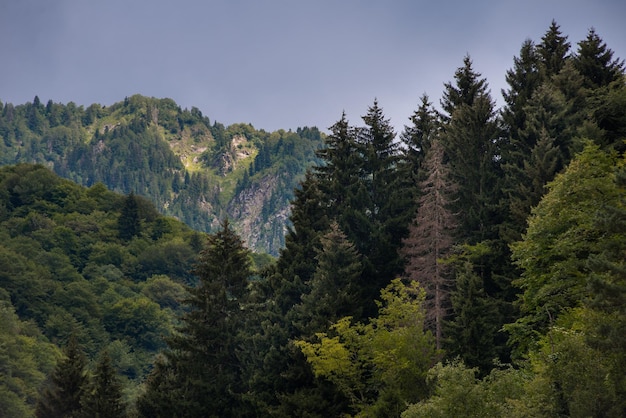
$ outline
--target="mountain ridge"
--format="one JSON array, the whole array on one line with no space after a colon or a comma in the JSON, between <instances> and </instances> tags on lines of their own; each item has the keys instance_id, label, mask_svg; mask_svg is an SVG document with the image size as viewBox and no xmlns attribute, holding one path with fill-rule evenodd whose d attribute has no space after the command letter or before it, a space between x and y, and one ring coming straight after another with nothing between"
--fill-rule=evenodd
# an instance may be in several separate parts
<instances>
[{"instance_id":1,"label":"mountain ridge","mask_svg":"<svg viewBox=\"0 0 626 418\"><path fill-rule=\"evenodd\" d=\"M198 231L212 232L223 218L228 218L249 247L255 251L278 255L289 223L289 203L306 169L318 161L315 152L322 144L324 134L314 127L298 128L295 132L281 130L270 132L255 129L251 124L240 123L227 126L211 121L196 108L182 109L171 99L133 95L108 107L95 104L85 107L72 103L62 104L49 101L44 106L37 96L32 102L20 105L0 104L0 166L25 162L43 164L59 175L88 187L100 182L113 191L127 194L132 192L150 199L163 214L177 218Z\"/></svg>"}]
</instances>

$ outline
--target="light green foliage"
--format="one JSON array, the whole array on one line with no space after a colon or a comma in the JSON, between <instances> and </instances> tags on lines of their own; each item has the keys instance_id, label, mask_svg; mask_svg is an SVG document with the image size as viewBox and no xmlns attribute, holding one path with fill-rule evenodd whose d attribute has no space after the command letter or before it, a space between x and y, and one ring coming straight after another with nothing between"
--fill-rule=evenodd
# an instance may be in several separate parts
<instances>
[{"instance_id":1,"label":"light green foliage","mask_svg":"<svg viewBox=\"0 0 626 418\"><path fill-rule=\"evenodd\" d=\"M381 293L378 316L366 324L352 323L350 317L342 318L331 326L328 333L318 333L314 342L299 340L295 342L310 363L316 376L332 381L350 401L352 408L362 416L399 416L406 402L415 402L427 394L425 382L426 372L436 360L438 356L432 335L424 329L424 292L417 283L403 284L400 279L395 279Z\"/></svg>"},{"instance_id":2,"label":"light green foliage","mask_svg":"<svg viewBox=\"0 0 626 418\"><path fill-rule=\"evenodd\" d=\"M59 355L59 350L45 338L34 324L21 321L17 316L13 307L5 298L6 293L0 290L0 351L0 417L13 418L32 417L37 397L37 390L44 381L46 376L54 367L55 357Z\"/></svg>"},{"instance_id":3,"label":"light green foliage","mask_svg":"<svg viewBox=\"0 0 626 418\"><path fill-rule=\"evenodd\" d=\"M428 379L434 386L434 394L427 400L412 405L402 414L402 418L451 418L456 417L473 418L496 417L507 418L513 416L514 407L513 402L523 396L523 388L526 378L524 372L508 368L492 370L491 374L481 380L477 378L478 368L467 368L462 362L457 360L447 364L439 363L428 372Z\"/></svg>"},{"instance_id":4,"label":"light green foliage","mask_svg":"<svg viewBox=\"0 0 626 418\"><path fill-rule=\"evenodd\" d=\"M549 417L561 416L584 417L619 417L623 411L615 408L620 402L619 396L611 382L614 363L607 353L591 346L588 342L589 323L594 314L586 309L579 308L562 316L546 335L539 342L538 349L530 353L530 365L534 376L525 384L525 394L516 405L518 416ZM604 322L610 318L603 318Z\"/></svg>"},{"instance_id":5,"label":"light green foliage","mask_svg":"<svg viewBox=\"0 0 626 418\"><path fill-rule=\"evenodd\" d=\"M590 272L587 262L588 257L599 252L599 244L603 234L597 227L595 215L606 206L616 204L619 195L612 174L616 159L593 145L588 145L583 152L574 159L563 174L558 175L548 186L549 191L533 211L524 239L512 246L514 260L523 271L522 277L514 283L523 291L519 301L523 316L515 324L508 327L512 334L513 341L526 348L532 341L534 333L545 333L548 327L564 310L578 306L590 294L585 281Z\"/></svg>"}]
</instances>

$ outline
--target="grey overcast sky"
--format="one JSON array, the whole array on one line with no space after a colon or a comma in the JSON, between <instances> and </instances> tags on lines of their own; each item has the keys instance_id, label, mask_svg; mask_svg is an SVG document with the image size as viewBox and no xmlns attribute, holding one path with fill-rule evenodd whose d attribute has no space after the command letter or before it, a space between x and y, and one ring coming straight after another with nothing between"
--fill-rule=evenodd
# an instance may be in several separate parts
<instances>
[{"instance_id":1,"label":"grey overcast sky","mask_svg":"<svg viewBox=\"0 0 626 418\"><path fill-rule=\"evenodd\" d=\"M110 105L136 93L159 98L171 98L184 108L196 107L212 120L227 124L244 122L269 131L315 125L324 131L346 112L350 122L356 126L376 98L398 132L407 122L425 92L437 106L445 83L449 82L467 54L472 58L474 69L487 79L494 99L501 106L501 89L506 87L504 77L526 38L539 43L554 18L574 50L592 26L618 58L626 58L626 0L377 0L0 0L0 101L18 104L32 101L36 94L44 102Z\"/></svg>"}]
</instances>

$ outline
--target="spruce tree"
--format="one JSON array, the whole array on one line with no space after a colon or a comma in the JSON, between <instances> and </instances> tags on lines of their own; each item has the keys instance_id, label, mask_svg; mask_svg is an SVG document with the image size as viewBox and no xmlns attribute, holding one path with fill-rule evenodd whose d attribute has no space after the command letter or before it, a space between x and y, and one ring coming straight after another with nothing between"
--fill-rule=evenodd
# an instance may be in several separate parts
<instances>
[{"instance_id":1,"label":"spruce tree","mask_svg":"<svg viewBox=\"0 0 626 418\"><path fill-rule=\"evenodd\" d=\"M353 212L351 230L346 230L348 236L366 258L363 282L366 308L364 312L368 317L374 314L376 308L374 302L380 289L384 287L403 270L403 260L398 253L402 238L406 237L408 225L414 214L412 211L414 203L411 194L405 192L409 179L398 176L399 145L395 140L395 131L376 100L363 118L366 125L358 130L358 141L363 153L359 195L361 204L352 208L358 208L358 214ZM347 228L341 223L342 228Z\"/></svg>"},{"instance_id":2,"label":"spruce tree","mask_svg":"<svg viewBox=\"0 0 626 418\"><path fill-rule=\"evenodd\" d=\"M549 79L560 72L569 58L570 43L567 40L568 37L563 35L558 24L553 20L549 28L544 35L541 42L537 47L537 51L541 59L541 69L544 79Z\"/></svg>"},{"instance_id":3,"label":"spruce tree","mask_svg":"<svg viewBox=\"0 0 626 418\"><path fill-rule=\"evenodd\" d=\"M340 229L337 223L333 221L328 232L321 237L322 246L316 257L317 267L314 275L309 285L310 291L302 296L302 304L298 307L300 323L301 334L305 336L312 336L314 333L324 331L328 325L346 316L360 317L362 308L359 303L362 298L360 294L360 281L362 270L360 256L354 246Z\"/></svg>"},{"instance_id":4,"label":"spruce tree","mask_svg":"<svg viewBox=\"0 0 626 418\"><path fill-rule=\"evenodd\" d=\"M503 352L502 360L506 360L505 340L497 341L495 333L502 325L510 320L510 303L513 299L509 276L508 248L500 239L499 232L503 214L500 208L502 196L501 191L502 174L501 159L502 134L494 109L494 104L487 89L486 80L473 70L471 59L465 57L463 66L455 74L455 84L449 83L442 103L449 113L441 136L446 163L450 166L451 180L459 185L452 198L451 210L457 215L458 225L456 232L457 243L485 246L489 249L482 252L471 265L474 270L471 274L479 278L476 284L498 314L484 319L485 325L483 329L495 334L480 336L494 343L493 350ZM469 306L462 311L479 312L484 308L481 300L468 300ZM457 321L461 312L455 309L451 321ZM454 276L459 277L459 272L455 271ZM469 350L471 346L461 345Z\"/></svg>"},{"instance_id":5,"label":"spruce tree","mask_svg":"<svg viewBox=\"0 0 626 418\"><path fill-rule=\"evenodd\" d=\"M457 259L457 264L455 268L455 287L450 296L453 313L450 320L446 322L445 331L447 335L447 340L444 348L449 358L460 357L468 367L478 367L483 375L487 374L493 366L493 360L501 357L499 344L497 342L496 337L502 325L501 314L498 310L498 302L486 292L486 283L476 272L481 270L474 263L475 259L479 264L484 257L481 253L486 249L483 245L465 247L464 251Z\"/></svg>"},{"instance_id":6,"label":"spruce tree","mask_svg":"<svg viewBox=\"0 0 626 418\"><path fill-rule=\"evenodd\" d=\"M101 417L102 418L121 418L126 416L126 409L122 399L122 387L112 363L109 354L105 351L101 356L96 368L88 394L84 397L81 416L85 418Z\"/></svg>"},{"instance_id":7,"label":"spruce tree","mask_svg":"<svg viewBox=\"0 0 626 418\"><path fill-rule=\"evenodd\" d=\"M238 354L242 329L246 322L246 307L249 294L249 280L252 274L250 253L225 219L219 231L208 236L206 245L201 252L193 273L198 279L198 286L188 288L189 298L182 302L188 309L181 319L181 324L174 335L167 339L168 349L165 353L167 361L160 366L161 377L155 376L147 389L145 399L157 398L160 390L174 388L177 415L188 417L205 417L209 416L232 417L241 416L244 385L241 378L242 366ZM171 394L163 393L164 397L171 399Z\"/></svg>"},{"instance_id":8,"label":"spruce tree","mask_svg":"<svg viewBox=\"0 0 626 418\"><path fill-rule=\"evenodd\" d=\"M624 60L613 59L613 51L607 47L606 43L599 37L594 28L591 28L585 40L579 42L577 53L573 56L574 66L584 78L584 87L590 89L594 89L607 86L613 82L618 80L623 76L624 68Z\"/></svg>"},{"instance_id":9,"label":"spruce tree","mask_svg":"<svg viewBox=\"0 0 626 418\"><path fill-rule=\"evenodd\" d=\"M459 236L461 240L472 243L494 238L499 217L498 213L500 168L498 159L500 134L495 115L494 104L487 90L486 80L481 78L479 73L474 71L469 57L465 57L463 66L455 72L455 84L447 83L442 106L448 113L442 138L446 161L450 166L452 180L460 185L454 197L454 212L459 213Z\"/></svg>"},{"instance_id":10,"label":"spruce tree","mask_svg":"<svg viewBox=\"0 0 626 418\"><path fill-rule=\"evenodd\" d=\"M71 335L63 352L64 356L57 364L51 376L48 384L44 389L38 401L35 414L39 418L67 418L78 417L81 409L81 401L86 391L88 382L85 369L86 365L86 358L77 341L74 335Z\"/></svg>"},{"instance_id":11,"label":"spruce tree","mask_svg":"<svg viewBox=\"0 0 626 418\"><path fill-rule=\"evenodd\" d=\"M463 105L472 106L477 98L487 95L487 84L486 79L481 78L481 74L475 71L470 56L465 56L463 60L463 65L455 70L454 83L450 82L444 84L445 89L440 103L444 112L441 116L447 123L453 115L455 111Z\"/></svg>"},{"instance_id":12,"label":"spruce tree","mask_svg":"<svg viewBox=\"0 0 626 418\"><path fill-rule=\"evenodd\" d=\"M420 180L418 174L427 153L435 136L439 130L438 115L429 99L427 95L423 95L419 107L410 118L412 125L406 126L399 138L406 147L401 151L403 163L408 165L411 173L410 177L414 182Z\"/></svg>"},{"instance_id":13,"label":"spruce tree","mask_svg":"<svg viewBox=\"0 0 626 418\"><path fill-rule=\"evenodd\" d=\"M506 194L506 206L503 210L507 217L501 228L501 237L509 243L519 240L526 227L526 220L530 213L531 208L537 204L545 192L545 186L565 164L568 152L564 150L569 140L564 128L567 103L562 94L548 83L539 88L526 108L526 122L519 130L518 139L510 138L509 143L503 151L503 189Z\"/></svg>"},{"instance_id":14,"label":"spruce tree","mask_svg":"<svg viewBox=\"0 0 626 418\"><path fill-rule=\"evenodd\" d=\"M141 233L141 225L139 213L139 208L134 194L131 192L124 200L120 215L118 219L118 229L120 238L124 240L129 240Z\"/></svg>"},{"instance_id":15,"label":"spruce tree","mask_svg":"<svg viewBox=\"0 0 626 418\"><path fill-rule=\"evenodd\" d=\"M534 93L542 83L542 79L539 67L539 56L536 47L532 40L527 39L521 46L519 57L514 57L514 65L512 69L507 70L505 78L509 88L502 90L502 95L506 104L502 110L501 118L508 137L509 142L519 140L519 136L518 131L524 126L526 119L526 113L525 108L527 104L532 98Z\"/></svg>"},{"instance_id":16,"label":"spruce tree","mask_svg":"<svg viewBox=\"0 0 626 418\"><path fill-rule=\"evenodd\" d=\"M443 336L443 323L450 311L449 293L453 286L453 281L449 274L449 268L443 261L453 246L456 223L455 215L449 210L450 198L457 186L449 180L448 170L443 161L443 149L439 141L435 140L431 145L424 163L425 179L420 183L421 195L419 202L417 214L409 229L409 235L403 242L401 252L406 259L405 274L411 280L419 282L426 292L425 306L427 326L434 331L437 349L440 349Z\"/></svg>"}]
</instances>

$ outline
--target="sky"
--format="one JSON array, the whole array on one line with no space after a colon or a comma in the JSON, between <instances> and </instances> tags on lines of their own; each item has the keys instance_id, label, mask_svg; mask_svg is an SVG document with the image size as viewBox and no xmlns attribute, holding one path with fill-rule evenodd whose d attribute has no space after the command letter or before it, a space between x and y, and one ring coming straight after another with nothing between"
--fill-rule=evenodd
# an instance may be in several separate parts
<instances>
[{"instance_id":1,"label":"sky","mask_svg":"<svg viewBox=\"0 0 626 418\"><path fill-rule=\"evenodd\" d=\"M399 134L425 93L437 107L446 83L453 81L455 70L462 66L465 55L471 58L474 70L487 80L497 107L502 105L501 89L506 88L505 77L526 38L538 44L554 19L575 50L578 42L584 40L592 27L617 57L626 59L626 0L615 0L307 0L0 0L0 101L17 105L32 101L36 95L44 102L111 105L133 94L172 99L183 108L197 107L208 119L228 125L242 122L267 131L313 126L325 131L345 113L351 125L362 125L361 117L376 100Z\"/></svg>"}]
</instances>

